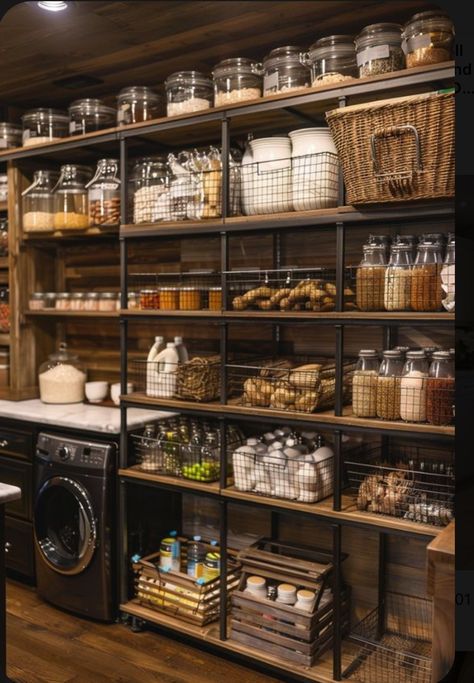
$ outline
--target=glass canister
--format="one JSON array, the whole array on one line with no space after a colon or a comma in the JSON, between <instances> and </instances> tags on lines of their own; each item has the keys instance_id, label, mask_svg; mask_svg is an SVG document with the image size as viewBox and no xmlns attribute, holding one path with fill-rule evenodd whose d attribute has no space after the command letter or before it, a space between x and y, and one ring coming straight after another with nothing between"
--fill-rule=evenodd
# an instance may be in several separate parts
<instances>
[{"instance_id":1,"label":"glass canister","mask_svg":"<svg viewBox=\"0 0 474 683\"><path fill-rule=\"evenodd\" d=\"M179 306L179 288L171 286L160 287L160 310L178 310Z\"/></svg>"},{"instance_id":2,"label":"glass canister","mask_svg":"<svg viewBox=\"0 0 474 683\"><path fill-rule=\"evenodd\" d=\"M165 84L167 103L167 116L175 116L205 110L211 107L213 102L213 88L212 81L207 75L197 71L182 71L173 73L166 79Z\"/></svg>"},{"instance_id":3,"label":"glass canister","mask_svg":"<svg viewBox=\"0 0 474 683\"><path fill-rule=\"evenodd\" d=\"M310 76L310 72L305 62L305 56L302 52L301 48L296 46L287 46L274 49L263 59L263 92L264 96L305 88L309 86L311 81Z\"/></svg>"},{"instance_id":4,"label":"glass canister","mask_svg":"<svg viewBox=\"0 0 474 683\"><path fill-rule=\"evenodd\" d=\"M412 273L411 307L414 311L423 312L438 311L441 306L441 294L442 294L440 273L442 266L442 257L440 245L435 243L422 242L418 245L416 258Z\"/></svg>"},{"instance_id":5,"label":"glass canister","mask_svg":"<svg viewBox=\"0 0 474 683\"><path fill-rule=\"evenodd\" d=\"M117 98L118 103L117 114L117 125L124 125L141 122L157 118L162 115L162 97L155 92L151 88L144 86L132 86L121 89Z\"/></svg>"},{"instance_id":6,"label":"glass canister","mask_svg":"<svg viewBox=\"0 0 474 683\"><path fill-rule=\"evenodd\" d=\"M30 295L29 300L29 310L41 310L45 309L45 304L46 294L39 292L35 292Z\"/></svg>"},{"instance_id":7,"label":"glass canister","mask_svg":"<svg viewBox=\"0 0 474 683\"><path fill-rule=\"evenodd\" d=\"M69 107L69 131L70 135L79 135L107 128L114 127L116 119L116 110L105 105L100 99L90 98L75 100Z\"/></svg>"},{"instance_id":8,"label":"glass canister","mask_svg":"<svg viewBox=\"0 0 474 683\"><path fill-rule=\"evenodd\" d=\"M59 346L59 351L50 355L47 360L40 365L39 372L39 380L40 398L43 403L60 404L78 403L84 401L84 390L86 378L86 374L83 367L79 361L78 356L67 351L67 345L64 343Z\"/></svg>"},{"instance_id":9,"label":"glass canister","mask_svg":"<svg viewBox=\"0 0 474 683\"><path fill-rule=\"evenodd\" d=\"M363 258L357 270L356 277L356 301L358 308L362 311L379 311L384 310L384 297L385 283L386 261L386 250L384 244L368 243L363 246Z\"/></svg>"},{"instance_id":10,"label":"glass canister","mask_svg":"<svg viewBox=\"0 0 474 683\"><path fill-rule=\"evenodd\" d=\"M376 416L377 402L377 385L380 363L378 354L376 350L360 350L357 363L353 377L352 390L352 407L354 416L367 418Z\"/></svg>"},{"instance_id":11,"label":"glass canister","mask_svg":"<svg viewBox=\"0 0 474 683\"><path fill-rule=\"evenodd\" d=\"M405 57L402 48L402 26L395 23L378 23L366 26L355 39L356 59L360 77L375 76L400 70L405 68Z\"/></svg>"},{"instance_id":12,"label":"glass canister","mask_svg":"<svg viewBox=\"0 0 474 683\"><path fill-rule=\"evenodd\" d=\"M426 386L429 368L428 360L424 351L408 351L406 355L406 359L400 383L400 416L402 420L409 422L426 422Z\"/></svg>"},{"instance_id":13,"label":"glass canister","mask_svg":"<svg viewBox=\"0 0 474 683\"><path fill-rule=\"evenodd\" d=\"M22 143L22 129L20 126L6 122L0 122L0 150L18 147L20 147Z\"/></svg>"},{"instance_id":14,"label":"glass canister","mask_svg":"<svg viewBox=\"0 0 474 683\"><path fill-rule=\"evenodd\" d=\"M387 311L406 311L410 310L411 300L411 280L413 260L412 259L412 247L409 245L402 245L396 244L392 246L390 260L385 272L384 295L384 306Z\"/></svg>"},{"instance_id":15,"label":"glass canister","mask_svg":"<svg viewBox=\"0 0 474 683\"><path fill-rule=\"evenodd\" d=\"M8 255L9 250L8 239L8 219L5 217L0 217L0 256L4 257Z\"/></svg>"},{"instance_id":16,"label":"glass canister","mask_svg":"<svg viewBox=\"0 0 474 683\"><path fill-rule=\"evenodd\" d=\"M450 234L448 243L446 249L446 254L440 276L441 278L441 288L443 293L442 304L445 309L449 312L455 312L455 238L453 234Z\"/></svg>"},{"instance_id":17,"label":"glass canister","mask_svg":"<svg viewBox=\"0 0 474 683\"><path fill-rule=\"evenodd\" d=\"M249 58L240 57L223 60L215 66L213 71L214 89L214 103L215 107L260 98L262 93L262 65Z\"/></svg>"},{"instance_id":18,"label":"glass canister","mask_svg":"<svg viewBox=\"0 0 474 683\"><path fill-rule=\"evenodd\" d=\"M383 352L383 359L381 363L377 380L377 406L376 413L378 418L388 420L396 420L400 419L400 384L404 363L402 354L396 350L388 350Z\"/></svg>"},{"instance_id":19,"label":"glass canister","mask_svg":"<svg viewBox=\"0 0 474 683\"><path fill-rule=\"evenodd\" d=\"M88 292L85 297L84 304L84 310L89 311L99 311L99 298L100 294L97 292Z\"/></svg>"},{"instance_id":20,"label":"glass canister","mask_svg":"<svg viewBox=\"0 0 474 683\"><path fill-rule=\"evenodd\" d=\"M67 292L60 292L56 294L55 303L55 308L58 310L67 311L71 310L71 293Z\"/></svg>"},{"instance_id":21,"label":"glass canister","mask_svg":"<svg viewBox=\"0 0 474 683\"><path fill-rule=\"evenodd\" d=\"M133 223L137 224L150 222L154 222L158 217L160 209L158 203L160 199L166 192L169 185L169 177L167 163L165 158L160 156L144 157L136 160L133 170L131 180L133 195Z\"/></svg>"},{"instance_id":22,"label":"glass canister","mask_svg":"<svg viewBox=\"0 0 474 683\"><path fill-rule=\"evenodd\" d=\"M101 292L99 295L98 310L104 312L112 312L116 311L117 305L116 306L117 296L116 292Z\"/></svg>"},{"instance_id":23,"label":"glass canister","mask_svg":"<svg viewBox=\"0 0 474 683\"><path fill-rule=\"evenodd\" d=\"M406 55L406 63L408 68L439 63L450 60L451 58L454 39L454 27L449 15L441 10L434 10L415 14L405 25L403 33L403 48Z\"/></svg>"},{"instance_id":24,"label":"glass canister","mask_svg":"<svg viewBox=\"0 0 474 683\"><path fill-rule=\"evenodd\" d=\"M342 82L358 77L359 73L357 66L354 40L353 36L347 35L331 35L320 39L313 44L309 49L307 57L307 62L311 69L312 86L324 85Z\"/></svg>"},{"instance_id":25,"label":"glass canister","mask_svg":"<svg viewBox=\"0 0 474 683\"><path fill-rule=\"evenodd\" d=\"M86 309L84 309L86 294L85 292L72 292L70 299L70 310L77 311L82 311Z\"/></svg>"},{"instance_id":26,"label":"glass canister","mask_svg":"<svg viewBox=\"0 0 474 683\"><path fill-rule=\"evenodd\" d=\"M33 182L27 189L22 192L22 211L23 229L26 232L45 231L50 231L54 230L55 207L53 191L59 177L59 173L48 170L38 170L34 172Z\"/></svg>"},{"instance_id":27,"label":"glass canister","mask_svg":"<svg viewBox=\"0 0 474 683\"><path fill-rule=\"evenodd\" d=\"M103 159L98 161L96 172L93 178L86 186L88 190L89 216L90 225L94 226L107 225L118 225L120 222L120 192L119 163L117 159Z\"/></svg>"},{"instance_id":28,"label":"glass canister","mask_svg":"<svg viewBox=\"0 0 474 683\"><path fill-rule=\"evenodd\" d=\"M454 415L455 389L455 375L453 354L449 351L437 351L433 353L433 359L429 369L429 376L427 381L426 396L426 419L430 424L439 425L448 425L452 423Z\"/></svg>"},{"instance_id":29,"label":"glass canister","mask_svg":"<svg viewBox=\"0 0 474 683\"><path fill-rule=\"evenodd\" d=\"M214 311L220 311L222 308L222 287L218 286L214 286L209 288L208 298L209 310Z\"/></svg>"},{"instance_id":30,"label":"glass canister","mask_svg":"<svg viewBox=\"0 0 474 683\"><path fill-rule=\"evenodd\" d=\"M69 132L69 118L67 114L60 110L45 108L40 108L26 112L22 117L23 131L23 146L30 146L43 143L51 142L68 136Z\"/></svg>"},{"instance_id":31,"label":"glass canister","mask_svg":"<svg viewBox=\"0 0 474 683\"><path fill-rule=\"evenodd\" d=\"M55 211L54 220L54 225L55 229L81 229L89 227L88 202L88 193L86 187L87 182L90 180L92 173L89 167L72 164L61 165L61 173L57 184L54 189L54 207Z\"/></svg>"}]
</instances>

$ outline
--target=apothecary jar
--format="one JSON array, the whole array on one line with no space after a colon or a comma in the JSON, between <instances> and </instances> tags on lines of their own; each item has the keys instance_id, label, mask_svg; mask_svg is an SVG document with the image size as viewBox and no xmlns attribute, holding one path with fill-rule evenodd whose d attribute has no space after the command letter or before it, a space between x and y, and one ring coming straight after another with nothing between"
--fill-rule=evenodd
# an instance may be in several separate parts
<instances>
[{"instance_id":1,"label":"apothecary jar","mask_svg":"<svg viewBox=\"0 0 474 683\"><path fill-rule=\"evenodd\" d=\"M39 372L39 381L40 397L42 402L56 404L78 403L84 400L84 390L86 378L86 374L83 367L79 361L78 356L67 351L67 345L64 343L59 346L59 351L50 355L47 360L40 365Z\"/></svg>"},{"instance_id":2,"label":"apothecary jar","mask_svg":"<svg viewBox=\"0 0 474 683\"><path fill-rule=\"evenodd\" d=\"M217 64L213 70L214 88L214 102L215 106L220 106L260 98L262 93L262 65L248 58L242 57L238 57L224 60Z\"/></svg>"},{"instance_id":3,"label":"apothecary jar","mask_svg":"<svg viewBox=\"0 0 474 683\"><path fill-rule=\"evenodd\" d=\"M167 116L175 116L204 110L210 108L213 102L213 87L212 80L206 75L197 71L182 71L171 74L166 80L165 83L167 102Z\"/></svg>"},{"instance_id":4,"label":"apothecary jar","mask_svg":"<svg viewBox=\"0 0 474 683\"><path fill-rule=\"evenodd\" d=\"M46 231L52 231L54 227L55 205L54 201L53 190L58 181L59 175L57 172L46 170L38 170L34 172L32 184L22 192L22 198L23 229L25 232Z\"/></svg>"},{"instance_id":5,"label":"apothecary jar","mask_svg":"<svg viewBox=\"0 0 474 683\"><path fill-rule=\"evenodd\" d=\"M54 206L55 210L54 225L55 229L82 229L89 227L88 204L88 192L85 186L92 176L92 170L90 167L71 164L66 164L61 167L61 172L59 180L54 190Z\"/></svg>"}]
</instances>

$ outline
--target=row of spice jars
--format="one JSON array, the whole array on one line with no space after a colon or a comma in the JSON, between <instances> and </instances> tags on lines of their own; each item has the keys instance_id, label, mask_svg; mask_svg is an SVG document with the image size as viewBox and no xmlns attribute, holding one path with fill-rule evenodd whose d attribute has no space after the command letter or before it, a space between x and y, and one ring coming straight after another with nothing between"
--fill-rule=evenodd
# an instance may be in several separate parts
<instances>
[{"instance_id":1,"label":"row of spice jars","mask_svg":"<svg viewBox=\"0 0 474 683\"><path fill-rule=\"evenodd\" d=\"M111 312L120 310L120 293L114 292L62 292L58 293L50 292L46 293L36 292L29 297L29 310L45 310L52 309L64 311L92 311Z\"/></svg>"},{"instance_id":2,"label":"row of spice jars","mask_svg":"<svg viewBox=\"0 0 474 683\"><path fill-rule=\"evenodd\" d=\"M203 310L220 311L222 308L222 288L219 286L210 287L194 286L163 286L163 287L151 289L144 289L140 291L138 308L142 309L165 310ZM129 298L129 308L131 307Z\"/></svg>"},{"instance_id":3,"label":"row of spice jars","mask_svg":"<svg viewBox=\"0 0 474 683\"><path fill-rule=\"evenodd\" d=\"M436 350L428 353L424 350L406 350L397 348L384 351L381 363L377 351L370 349L361 350L353 378L352 393L352 406L354 415L363 418L376 418L388 420L400 420L417 423L427 422L434 425L448 425L452 423L454 415L454 358L453 351Z\"/></svg>"}]
</instances>

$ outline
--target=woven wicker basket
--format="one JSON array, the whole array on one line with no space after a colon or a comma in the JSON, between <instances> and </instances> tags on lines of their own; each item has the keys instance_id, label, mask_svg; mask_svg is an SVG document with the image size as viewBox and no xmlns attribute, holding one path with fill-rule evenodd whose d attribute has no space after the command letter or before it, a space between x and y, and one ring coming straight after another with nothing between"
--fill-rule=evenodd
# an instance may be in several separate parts
<instances>
[{"instance_id":1,"label":"woven wicker basket","mask_svg":"<svg viewBox=\"0 0 474 683\"><path fill-rule=\"evenodd\" d=\"M345 182L347 203L355 205L420 199L447 198L454 196L455 178L455 150L454 130L455 120L454 93L444 94L431 93L357 105L330 111L326 116L341 162Z\"/></svg>"},{"instance_id":2,"label":"woven wicker basket","mask_svg":"<svg viewBox=\"0 0 474 683\"><path fill-rule=\"evenodd\" d=\"M209 402L219 398L220 366L220 355L205 357L195 357L185 363L179 365L177 369L177 378L176 395L182 399L203 402Z\"/></svg>"}]
</instances>

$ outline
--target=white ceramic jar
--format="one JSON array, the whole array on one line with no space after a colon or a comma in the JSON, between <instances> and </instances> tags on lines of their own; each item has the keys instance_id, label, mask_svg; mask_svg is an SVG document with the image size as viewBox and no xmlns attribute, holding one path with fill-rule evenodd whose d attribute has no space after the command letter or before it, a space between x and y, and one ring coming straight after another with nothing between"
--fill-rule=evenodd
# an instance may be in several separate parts
<instances>
[{"instance_id":1,"label":"white ceramic jar","mask_svg":"<svg viewBox=\"0 0 474 683\"><path fill-rule=\"evenodd\" d=\"M244 214L249 215L287 212L292 210L291 186L292 182L291 167L291 142L287 136L251 140L248 145L242 161L242 206Z\"/></svg>"},{"instance_id":2,"label":"white ceramic jar","mask_svg":"<svg viewBox=\"0 0 474 683\"><path fill-rule=\"evenodd\" d=\"M307 128L293 131L289 133L292 145L292 193L294 210L299 211L327 208L337 206L339 181L339 167L336 149L329 128Z\"/></svg>"}]
</instances>

